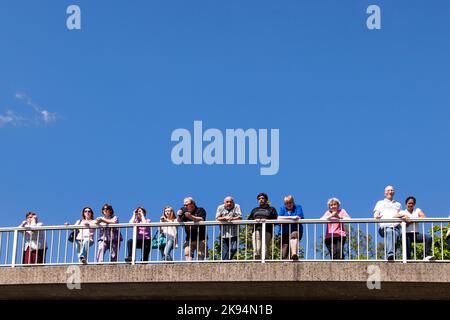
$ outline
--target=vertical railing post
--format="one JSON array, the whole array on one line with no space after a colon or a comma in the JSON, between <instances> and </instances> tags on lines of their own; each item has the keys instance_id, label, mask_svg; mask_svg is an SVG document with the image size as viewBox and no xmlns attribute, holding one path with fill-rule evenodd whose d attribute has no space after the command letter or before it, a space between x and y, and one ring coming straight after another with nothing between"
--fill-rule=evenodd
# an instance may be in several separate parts
<instances>
[{"instance_id":1,"label":"vertical railing post","mask_svg":"<svg viewBox=\"0 0 450 320\"><path fill-rule=\"evenodd\" d=\"M11 267L15 267L17 254L18 235L18 230L14 230L13 242L12 257L11 263Z\"/></svg>"},{"instance_id":2,"label":"vertical railing post","mask_svg":"<svg viewBox=\"0 0 450 320\"><path fill-rule=\"evenodd\" d=\"M402 234L402 257L403 263L407 263L407 259L406 236L406 222L404 221L401 222Z\"/></svg>"},{"instance_id":3,"label":"vertical railing post","mask_svg":"<svg viewBox=\"0 0 450 320\"><path fill-rule=\"evenodd\" d=\"M261 244L261 259L262 263L265 263L266 245L266 224L264 219L262 222L262 227Z\"/></svg>"},{"instance_id":4,"label":"vertical railing post","mask_svg":"<svg viewBox=\"0 0 450 320\"><path fill-rule=\"evenodd\" d=\"M132 241L133 239L132 246L132 259L131 264L133 265L135 264L136 254L136 249L137 243L136 245L137 235L137 227L135 224L133 227ZM144 249L145 248L141 249L144 250ZM150 239L149 241L151 241Z\"/></svg>"}]
</instances>

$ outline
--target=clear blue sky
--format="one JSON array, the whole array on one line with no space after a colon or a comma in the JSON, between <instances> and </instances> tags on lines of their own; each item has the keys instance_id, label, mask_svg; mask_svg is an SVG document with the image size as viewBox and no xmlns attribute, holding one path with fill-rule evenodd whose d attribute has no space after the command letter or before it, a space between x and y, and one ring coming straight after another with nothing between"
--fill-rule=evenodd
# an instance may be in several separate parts
<instances>
[{"instance_id":1,"label":"clear blue sky","mask_svg":"<svg viewBox=\"0 0 450 320\"><path fill-rule=\"evenodd\" d=\"M53 225L78 219L82 206L91 205L98 217L103 202L112 203L121 221L128 221L134 206L145 206L154 222L166 204L180 207L184 196L192 195L212 219L217 205L230 193L247 213L257 204L256 195L262 191L268 193L272 203L278 208L284 195L292 193L303 206L306 218L318 218L325 211L328 197L337 196L352 217L369 217L377 200L383 198L383 189L389 183L396 187L398 200L403 203L406 196L416 195L419 206L430 216L447 216L450 212L450 152L448 146L450 135L450 4L449 0L423 1L346 0L274 1L257 0L133 1L43 1L1 0L0 5L0 143L2 152L0 159L1 226L17 226L28 210L36 211L45 224ZM192 129L194 120L202 120L204 128L280 128L280 170L276 176L261 176L257 165L231 166L175 166L171 161L171 132L178 128ZM80 5L82 12L82 30L69 31L66 27L66 8L72 4ZM370 31L366 26L366 8L371 4L380 5L382 12L382 29Z\"/></svg>"}]
</instances>

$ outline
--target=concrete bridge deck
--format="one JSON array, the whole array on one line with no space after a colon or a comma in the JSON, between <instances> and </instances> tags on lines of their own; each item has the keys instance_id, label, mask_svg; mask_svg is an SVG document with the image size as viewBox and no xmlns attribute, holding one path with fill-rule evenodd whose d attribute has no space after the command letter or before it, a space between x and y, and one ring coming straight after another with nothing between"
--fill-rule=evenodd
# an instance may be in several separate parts
<instances>
[{"instance_id":1,"label":"concrete bridge deck","mask_svg":"<svg viewBox=\"0 0 450 320\"><path fill-rule=\"evenodd\" d=\"M0 268L0 299L194 299L271 299L403 299L450 299L450 263L432 263L342 262L278 262L274 263L189 263L130 265L93 265L79 266L79 276L81 289L68 290L67 281L76 280L77 274L66 266L42 266L6 268ZM379 274L381 289L368 290L367 279L376 279L377 274L373 274L374 270ZM368 273L368 267L375 268Z\"/></svg>"}]
</instances>

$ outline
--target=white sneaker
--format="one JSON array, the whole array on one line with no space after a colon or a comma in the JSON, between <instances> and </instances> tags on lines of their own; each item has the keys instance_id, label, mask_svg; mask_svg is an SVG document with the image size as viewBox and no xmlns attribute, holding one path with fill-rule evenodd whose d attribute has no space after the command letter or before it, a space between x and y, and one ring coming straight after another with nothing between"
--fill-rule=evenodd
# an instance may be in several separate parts
<instances>
[{"instance_id":1,"label":"white sneaker","mask_svg":"<svg viewBox=\"0 0 450 320\"><path fill-rule=\"evenodd\" d=\"M422 260L427 261L432 261L437 259L433 256L427 256Z\"/></svg>"}]
</instances>

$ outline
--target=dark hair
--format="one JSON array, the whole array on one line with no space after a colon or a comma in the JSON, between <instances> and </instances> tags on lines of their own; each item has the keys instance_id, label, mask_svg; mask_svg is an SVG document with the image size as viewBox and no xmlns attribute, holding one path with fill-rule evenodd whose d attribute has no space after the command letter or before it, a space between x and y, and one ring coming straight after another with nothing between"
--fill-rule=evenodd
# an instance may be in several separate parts
<instances>
[{"instance_id":1,"label":"dark hair","mask_svg":"<svg viewBox=\"0 0 450 320\"><path fill-rule=\"evenodd\" d=\"M91 214L92 220L94 216L94 212L92 208L90 207L84 207L81 212L81 219L83 220L85 219L84 215L84 211L87 209L91 210Z\"/></svg>"},{"instance_id":2,"label":"dark hair","mask_svg":"<svg viewBox=\"0 0 450 320\"><path fill-rule=\"evenodd\" d=\"M111 212L112 217L114 215L114 211L112 206L109 204L105 203L102 207L102 214L104 214L103 211L103 209L109 209Z\"/></svg>"},{"instance_id":3,"label":"dark hair","mask_svg":"<svg viewBox=\"0 0 450 320\"><path fill-rule=\"evenodd\" d=\"M26 213L26 219L31 215L38 215L34 212L30 211Z\"/></svg>"},{"instance_id":4,"label":"dark hair","mask_svg":"<svg viewBox=\"0 0 450 320\"><path fill-rule=\"evenodd\" d=\"M136 213L139 209L141 209L145 217L146 215L146 209L142 207L137 207L135 210Z\"/></svg>"},{"instance_id":5,"label":"dark hair","mask_svg":"<svg viewBox=\"0 0 450 320\"><path fill-rule=\"evenodd\" d=\"M413 200L415 205L416 203L416 198L412 196L410 196L406 198L405 203L406 205L409 200Z\"/></svg>"},{"instance_id":6,"label":"dark hair","mask_svg":"<svg viewBox=\"0 0 450 320\"><path fill-rule=\"evenodd\" d=\"M260 193L257 195L257 199L258 201L261 196L263 196L267 201L268 199L268 195L265 193Z\"/></svg>"}]
</instances>

